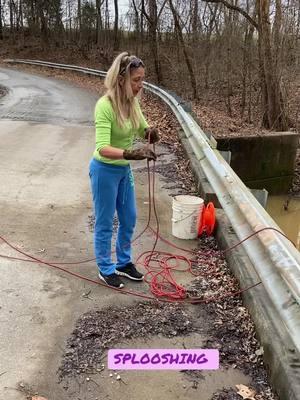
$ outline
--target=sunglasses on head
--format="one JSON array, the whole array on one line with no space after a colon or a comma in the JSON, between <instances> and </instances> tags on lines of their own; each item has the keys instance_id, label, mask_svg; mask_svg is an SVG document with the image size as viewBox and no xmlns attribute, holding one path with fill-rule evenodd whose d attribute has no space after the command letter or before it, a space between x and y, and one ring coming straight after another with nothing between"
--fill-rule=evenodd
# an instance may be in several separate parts
<instances>
[{"instance_id":1,"label":"sunglasses on head","mask_svg":"<svg viewBox=\"0 0 300 400\"><path fill-rule=\"evenodd\" d=\"M120 75L123 75L126 71L128 67L130 69L135 68L139 68L140 66L144 67L144 64L142 60L138 58L133 58L127 65L127 66L122 68L120 72Z\"/></svg>"}]
</instances>

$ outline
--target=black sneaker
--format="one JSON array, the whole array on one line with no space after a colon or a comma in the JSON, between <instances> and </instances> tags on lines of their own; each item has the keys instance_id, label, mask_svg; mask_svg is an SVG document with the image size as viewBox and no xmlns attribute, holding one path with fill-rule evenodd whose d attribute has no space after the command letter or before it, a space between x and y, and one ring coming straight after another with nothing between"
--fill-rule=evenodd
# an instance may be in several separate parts
<instances>
[{"instance_id":1,"label":"black sneaker","mask_svg":"<svg viewBox=\"0 0 300 400\"><path fill-rule=\"evenodd\" d=\"M103 275L100 271L99 276L99 278L102 280L109 286L117 288L123 288L124 286L123 282L122 281L116 273L115 273L108 275Z\"/></svg>"},{"instance_id":2,"label":"black sneaker","mask_svg":"<svg viewBox=\"0 0 300 400\"><path fill-rule=\"evenodd\" d=\"M124 267L120 267L115 270L115 273L118 275L126 277L132 280L139 281L143 280L144 277L143 274L138 271L133 263L129 263Z\"/></svg>"}]
</instances>

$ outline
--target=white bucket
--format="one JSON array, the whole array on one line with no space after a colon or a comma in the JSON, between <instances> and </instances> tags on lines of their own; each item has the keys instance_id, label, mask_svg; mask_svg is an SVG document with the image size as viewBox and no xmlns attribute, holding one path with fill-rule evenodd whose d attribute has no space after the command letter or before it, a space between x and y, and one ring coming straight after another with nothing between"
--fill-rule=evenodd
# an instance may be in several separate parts
<instances>
[{"instance_id":1,"label":"white bucket","mask_svg":"<svg viewBox=\"0 0 300 400\"><path fill-rule=\"evenodd\" d=\"M201 215L204 204L204 200L199 197L187 195L180 195L173 198L172 211L173 209L172 226L172 234L176 237L182 239L193 239L197 238L198 234L198 223L199 215Z\"/></svg>"}]
</instances>

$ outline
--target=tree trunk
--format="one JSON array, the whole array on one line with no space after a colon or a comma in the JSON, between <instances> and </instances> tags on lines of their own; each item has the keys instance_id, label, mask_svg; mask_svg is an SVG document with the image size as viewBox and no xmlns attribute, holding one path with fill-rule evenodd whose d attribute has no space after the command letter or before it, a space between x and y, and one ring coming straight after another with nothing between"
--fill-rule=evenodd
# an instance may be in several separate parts
<instances>
[{"instance_id":1,"label":"tree trunk","mask_svg":"<svg viewBox=\"0 0 300 400\"><path fill-rule=\"evenodd\" d=\"M13 0L10 0L9 2L10 18L10 31L13 37L14 33L14 23L13 6Z\"/></svg>"},{"instance_id":2,"label":"tree trunk","mask_svg":"<svg viewBox=\"0 0 300 400\"><path fill-rule=\"evenodd\" d=\"M39 15L40 23L40 29L43 41L47 46L49 45L48 30L47 21L44 13L46 12L45 8L45 4L43 0L39 5L38 11Z\"/></svg>"},{"instance_id":3,"label":"tree trunk","mask_svg":"<svg viewBox=\"0 0 300 400\"><path fill-rule=\"evenodd\" d=\"M109 14L109 4L108 0L106 0L105 3L105 25L106 35L108 32L110 23Z\"/></svg>"},{"instance_id":4,"label":"tree trunk","mask_svg":"<svg viewBox=\"0 0 300 400\"><path fill-rule=\"evenodd\" d=\"M114 50L118 50L119 46L119 29L118 31L119 25L119 13L118 4L118 0L114 0L115 17L114 24L114 44L113 46Z\"/></svg>"},{"instance_id":5,"label":"tree trunk","mask_svg":"<svg viewBox=\"0 0 300 400\"><path fill-rule=\"evenodd\" d=\"M29 28L31 35L35 35L39 29L38 22L37 9L34 0L31 0L30 3L30 14L28 22Z\"/></svg>"},{"instance_id":6,"label":"tree trunk","mask_svg":"<svg viewBox=\"0 0 300 400\"><path fill-rule=\"evenodd\" d=\"M79 45L81 44L82 38L82 20L81 9L82 5L81 4L81 0L78 0L77 5L77 18L78 22L79 38Z\"/></svg>"},{"instance_id":7,"label":"tree trunk","mask_svg":"<svg viewBox=\"0 0 300 400\"><path fill-rule=\"evenodd\" d=\"M192 31L193 43L196 44L198 37L198 11L199 7L198 4L198 0L193 0L193 6L192 23Z\"/></svg>"},{"instance_id":8,"label":"tree trunk","mask_svg":"<svg viewBox=\"0 0 300 400\"><path fill-rule=\"evenodd\" d=\"M136 36L135 45L135 53L138 57L139 53L139 49L140 39L139 41L140 35L140 28L139 13L136 5L135 0L132 0L132 4L134 9L134 27Z\"/></svg>"},{"instance_id":9,"label":"tree trunk","mask_svg":"<svg viewBox=\"0 0 300 400\"><path fill-rule=\"evenodd\" d=\"M288 129L289 122L285 108L285 103L281 85L281 70L277 61L280 57L280 48L278 35L275 34L272 42L270 14L270 0L256 0L255 4L257 11L258 21L254 20L245 10L238 6L230 3L226 0L204 0L205 2L222 3L228 8L237 11L241 14L257 29L258 33L259 67L261 83L263 103L263 127L279 131L284 131ZM274 24L274 32L280 32L281 26L281 0L276 0L276 4Z\"/></svg>"},{"instance_id":10,"label":"tree trunk","mask_svg":"<svg viewBox=\"0 0 300 400\"><path fill-rule=\"evenodd\" d=\"M172 0L169 0L169 3L171 11L173 15L175 27L178 36L179 42L183 51L186 63L189 73L194 99L198 99L197 90L197 85L195 75L193 69L192 63L188 54L186 46L184 40L181 27L180 24L178 15L173 4Z\"/></svg>"},{"instance_id":11,"label":"tree trunk","mask_svg":"<svg viewBox=\"0 0 300 400\"><path fill-rule=\"evenodd\" d=\"M209 8L211 15L209 23L206 27L207 30L205 39L206 41L204 48L205 60L205 77L204 75L205 83L205 89L209 88L210 75L210 71L212 60L211 54L212 52L211 36L212 36L213 29L216 19L217 13L219 9L219 5L217 3L212 11L210 5Z\"/></svg>"},{"instance_id":12,"label":"tree trunk","mask_svg":"<svg viewBox=\"0 0 300 400\"><path fill-rule=\"evenodd\" d=\"M254 29L250 29L254 27L251 26L250 28L246 27L245 30L244 40L243 47L243 56L242 77L242 89L241 110L241 117L244 118L245 109L246 109L247 80L251 68L250 63L251 65L252 42L253 34Z\"/></svg>"},{"instance_id":13,"label":"tree trunk","mask_svg":"<svg viewBox=\"0 0 300 400\"><path fill-rule=\"evenodd\" d=\"M232 10L228 10L228 16L226 16L226 11L225 9L225 14L226 34L225 39L226 37L226 44L227 48L226 55L226 75L227 91L225 100L227 108L228 114L231 118L232 117L232 113L231 98L233 94L232 81L232 39L233 21Z\"/></svg>"},{"instance_id":14,"label":"tree trunk","mask_svg":"<svg viewBox=\"0 0 300 400\"><path fill-rule=\"evenodd\" d=\"M69 39L73 38L72 37L72 22L71 11L71 7L70 0L68 0L68 4L67 2L68 8L68 13L69 29Z\"/></svg>"},{"instance_id":15,"label":"tree trunk","mask_svg":"<svg viewBox=\"0 0 300 400\"><path fill-rule=\"evenodd\" d=\"M144 36L145 38L144 29L144 13L145 7L144 0L141 0L141 7L142 13L141 11L140 25L141 41L141 47L143 50L144 44Z\"/></svg>"},{"instance_id":16,"label":"tree trunk","mask_svg":"<svg viewBox=\"0 0 300 400\"><path fill-rule=\"evenodd\" d=\"M244 118L246 108L247 88L247 82L249 87L248 114L248 121L250 124L252 119L251 114L251 108L252 86L252 63L253 43L254 25L245 26L245 31L243 49L243 56L242 79L242 89L241 112L241 117ZM247 0L247 12L249 12L249 1ZM252 18L255 19L256 17L256 8L254 14Z\"/></svg>"},{"instance_id":17,"label":"tree trunk","mask_svg":"<svg viewBox=\"0 0 300 400\"><path fill-rule=\"evenodd\" d=\"M284 131L288 130L288 121L284 105L281 84L281 75L279 70L277 61L279 56L279 48L278 43L274 43L275 54L272 50L272 44L269 14L270 6L270 0L257 0L259 3L258 11L259 25L259 41L261 64L263 71L261 75L263 80L262 85L264 105L264 113L263 124L265 128L280 131ZM275 15L275 24L279 25L275 27L275 31L280 29L281 17ZM276 14L281 14L281 6L280 1L276 0Z\"/></svg>"},{"instance_id":18,"label":"tree trunk","mask_svg":"<svg viewBox=\"0 0 300 400\"><path fill-rule=\"evenodd\" d=\"M22 28L24 28L23 23L23 1L21 0L19 2L19 24L21 28L23 33L24 29Z\"/></svg>"},{"instance_id":19,"label":"tree trunk","mask_svg":"<svg viewBox=\"0 0 300 400\"><path fill-rule=\"evenodd\" d=\"M97 20L96 18L96 41L97 45L99 45L101 41L101 32L103 28L101 11L101 7L104 1L96 0Z\"/></svg>"},{"instance_id":20,"label":"tree trunk","mask_svg":"<svg viewBox=\"0 0 300 400\"><path fill-rule=\"evenodd\" d=\"M149 0L149 20L148 18L149 25L149 29L150 43L154 64L158 84L161 84L163 79L162 77L161 64L160 66L159 55L158 43L157 32L157 7L156 0Z\"/></svg>"},{"instance_id":21,"label":"tree trunk","mask_svg":"<svg viewBox=\"0 0 300 400\"><path fill-rule=\"evenodd\" d=\"M56 33L55 37L56 45L59 46L62 44L64 44L65 35L65 31L64 26L62 22L62 17L61 4L61 0L56 0L55 5L55 33Z\"/></svg>"},{"instance_id":22,"label":"tree trunk","mask_svg":"<svg viewBox=\"0 0 300 400\"><path fill-rule=\"evenodd\" d=\"M0 0L0 40L3 40L3 32L2 17L2 0Z\"/></svg>"}]
</instances>

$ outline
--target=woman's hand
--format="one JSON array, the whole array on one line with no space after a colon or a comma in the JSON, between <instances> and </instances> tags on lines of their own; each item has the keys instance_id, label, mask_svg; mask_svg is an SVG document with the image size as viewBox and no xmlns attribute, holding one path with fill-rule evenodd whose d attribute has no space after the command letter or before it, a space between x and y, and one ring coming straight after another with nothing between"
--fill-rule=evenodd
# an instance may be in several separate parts
<instances>
[{"instance_id":1,"label":"woman's hand","mask_svg":"<svg viewBox=\"0 0 300 400\"><path fill-rule=\"evenodd\" d=\"M157 128L146 128L145 131L145 139L149 141L151 145L152 144L158 142L160 139L159 132ZM150 142L149 140L150 137Z\"/></svg>"},{"instance_id":2,"label":"woman's hand","mask_svg":"<svg viewBox=\"0 0 300 400\"><path fill-rule=\"evenodd\" d=\"M143 148L131 150L124 150L123 154L123 158L127 160L141 160L146 159L156 161L157 157L157 155L152 150L147 147L143 147Z\"/></svg>"}]
</instances>

